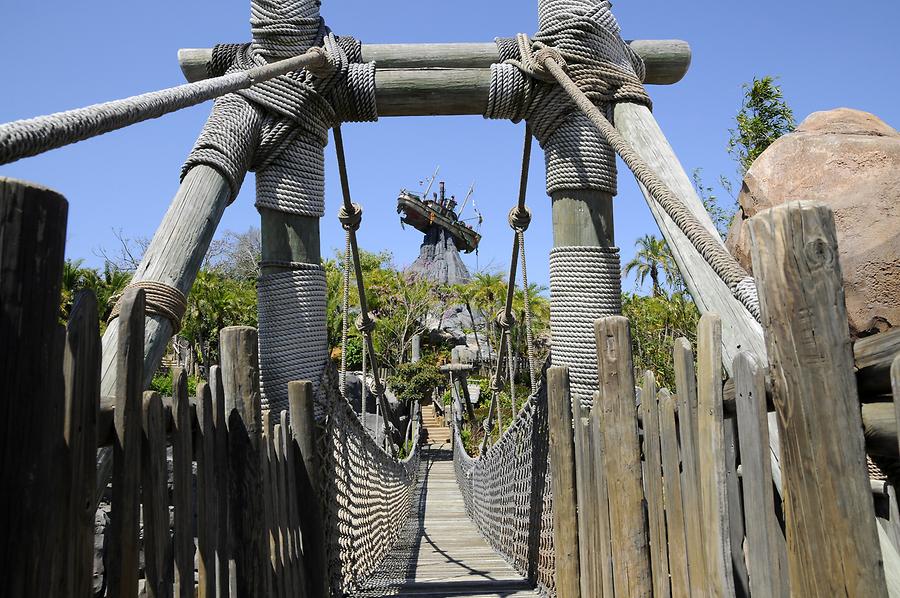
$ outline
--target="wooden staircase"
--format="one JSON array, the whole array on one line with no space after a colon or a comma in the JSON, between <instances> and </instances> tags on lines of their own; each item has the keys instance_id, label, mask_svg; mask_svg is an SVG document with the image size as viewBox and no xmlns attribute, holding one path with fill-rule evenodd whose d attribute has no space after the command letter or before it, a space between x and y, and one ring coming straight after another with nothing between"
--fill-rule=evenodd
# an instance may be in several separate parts
<instances>
[{"instance_id":1,"label":"wooden staircase","mask_svg":"<svg viewBox=\"0 0 900 598\"><path fill-rule=\"evenodd\" d=\"M421 412L423 425L427 433L427 443L434 446L451 445L451 431L444 421L444 417L438 414L434 404L433 403L423 407Z\"/></svg>"}]
</instances>

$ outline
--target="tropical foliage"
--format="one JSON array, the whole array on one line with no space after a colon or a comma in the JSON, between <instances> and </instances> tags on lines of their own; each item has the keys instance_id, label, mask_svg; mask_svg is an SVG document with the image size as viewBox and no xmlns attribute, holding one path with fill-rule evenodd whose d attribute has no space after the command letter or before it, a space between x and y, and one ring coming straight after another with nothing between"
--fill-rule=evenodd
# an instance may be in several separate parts
<instances>
[{"instance_id":1,"label":"tropical foliage","mask_svg":"<svg viewBox=\"0 0 900 598\"><path fill-rule=\"evenodd\" d=\"M730 130L729 151L740 164L742 174L746 172L758 156L781 136L794 130L795 126L793 111L784 99L781 87L772 76L765 76L743 85L744 95L741 108L736 117L736 128Z\"/></svg>"}]
</instances>

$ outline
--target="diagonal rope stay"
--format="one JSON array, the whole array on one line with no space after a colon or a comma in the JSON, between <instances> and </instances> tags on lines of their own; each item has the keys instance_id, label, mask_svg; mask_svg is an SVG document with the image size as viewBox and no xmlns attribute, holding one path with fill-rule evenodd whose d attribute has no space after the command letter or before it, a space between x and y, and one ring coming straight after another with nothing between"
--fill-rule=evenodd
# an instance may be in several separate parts
<instances>
[{"instance_id":1,"label":"diagonal rope stay","mask_svg":"<svg viewBox=\"0 0 900 598\"><path fill-rule=\"evenodd\" d=\"M304 68L315 71L326 66L328 62L326 51L319 47L313 47L303 54L277 62L209 79L81 108L0 125L0 165L10 163L152 119L235 92L248 89L258 84Z\"/></svg>"},{"instance_id":2,"label":"diagonal rope stay","mask_svg":"<svg viewBox=\"0 0 900 598\"><path fill-rule=\"evenodd\" d=\"M340 126L334 126L333 131L342 191L343 204L339 213L339 219L346 232L347 244L354 268L361 313L357 319L356 325L365 338L364 354L368 353L370 367L374 381L374 392L380 407L384 430L385 441L392 455L396 456L397 452L390 434L391 427L385 389L381 379L378 361L374 348L373 335L376 323L369 314L356 234L362 219L362 207L351 200L343 140ZM345 287L344 319L343 350L346 351L347 331L348 289ZM345 262L345 284L349 283L349 272ZM342 358L342 368L346 368L346 361ZM346 377L346 371L342 370L342 377ZM364 388L366 383L363 379Z\"/></svg>"}]
</instances>

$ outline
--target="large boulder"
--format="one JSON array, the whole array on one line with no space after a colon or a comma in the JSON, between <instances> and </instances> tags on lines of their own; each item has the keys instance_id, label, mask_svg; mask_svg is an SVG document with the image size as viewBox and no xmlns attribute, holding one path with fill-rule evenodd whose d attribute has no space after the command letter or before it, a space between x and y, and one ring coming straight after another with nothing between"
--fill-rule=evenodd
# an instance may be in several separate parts
<instances>
[{"instance_id":1,"label":"large boulder","mask_svg":"<svg viewBox=\"0 0 900 598\"><path fill-rule=\"evenodd\" d=\"M758 158L747 173L738 200L741 210L732 225L726 244L734 256L750 271L750 241L746 220L766 209L792 200L813 200L827 204L834 212L851 331L854 336L861 336L900 325L900 134L874 115L856 110L841 108L810 115L794 132L779 139Z\"/></svg>"}]
</instances>

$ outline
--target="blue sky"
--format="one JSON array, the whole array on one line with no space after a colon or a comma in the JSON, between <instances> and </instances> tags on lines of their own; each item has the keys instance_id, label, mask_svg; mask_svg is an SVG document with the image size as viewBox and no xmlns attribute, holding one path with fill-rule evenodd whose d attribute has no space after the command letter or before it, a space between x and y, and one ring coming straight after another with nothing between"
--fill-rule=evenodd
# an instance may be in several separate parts
<instances>
[{"instance_id":1,"label":"blue sky","mask_svg":"<svg viewBox=\"0 0 900 598\"><path fill-rule=\"evenodd\" d=\"M897 28L900 23L900 3L877 0L854 6L829 0L735 2L642 0L613 6L627 38L681 38L690 42L694 52L691 72L676 86L651 88L656 116L688 172L701 167L709 183L723 174L736 179L736 166L726 151L728 132L741 100L741 85L755 76L777 75L799 120L814 111L845 106L871 111L896 128L900 125ZM179 47L208 47L216 43L248 40L248 3L205 0L157 0L149 2L1 0L0 11L7 46L0 111L1 122L77 107L183 83L175 55ZM505 269L511 238L505 216L516 198L522 138L521 126L473 117L397 118L344 127L353 195L366 209L359 243L368 250L391 250L399 266L415 260L421 238L413 229L401 230L394 206L399 188L414 188L439 165L450 192L462 196L472 181L476 181L475 201L485 217L481 254L464 257L471 268ZM0 175L36 181L61 191L71 201L67 255L99 266L98 248L115 249L114 229L132 237L152 235L177 188L179 169L210 110L208 104L1 168ZM536 1L323 0L323 14L337 33L354 35L365 42L486 41L536 29ZM547 255L551 244L550 205L544 191L543 156L535 146L528 201L536 217L528 233L529 275L534 282L548 283ZM616 212L617 241L627 261L637 237L657 230L631 176L621 167ZM327 150L327 213L321 227L325 254L344 244L336 216L340 195L331 145ZM248 176L239 199L227 211L220 229L242 230L258 225L252 178Z\"/></svg>"}]
</instances>

